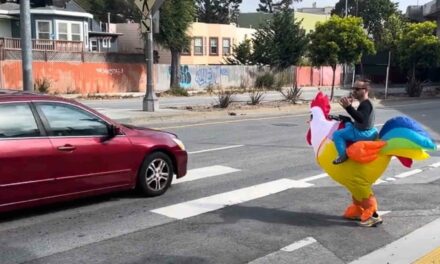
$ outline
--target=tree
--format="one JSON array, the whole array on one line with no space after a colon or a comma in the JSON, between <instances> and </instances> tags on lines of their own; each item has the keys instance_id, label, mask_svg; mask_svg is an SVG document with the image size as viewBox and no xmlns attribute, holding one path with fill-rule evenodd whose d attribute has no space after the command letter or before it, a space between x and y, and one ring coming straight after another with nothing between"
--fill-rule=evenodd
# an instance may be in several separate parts
<instances>
[{"instance_id":1,"label":"tree","mask_svg":"<svg viewBox=\"0 0 440 264\"><path fill-rule=\"evenodd\" d=\"M362 17L363 19L364 27L367 29L368 33L372 35L374 40L378 43L381 39L384 24L392 14L398 13L397 9L397 5L389 0L347 0L348 11L348 15ZM335 9L331 13L342 17L345 16L345 4L346 0L341 0L335 5Z\"/></svg>"},{"instance_id":2,"label":"tree","mask_svg":"<svg viewBox=\"0 0 440 264\"><path fill-rule=\"evenodd\" d=\"M407 22L403 19L401 15L393 14L387 20L384 25L382 37L381 41L378 44L378 50L392 51L392 53L396 53L398 44L401 39L402 39L404 30L407 26Z\"/></svg>"},{"instance_id":3,"label":"tree","mask_svg":"<svg viewBox=\"0 0 440 264\"><path fill-rule=\"evenodd\" d=\"M317 23L315 31L310 34L311 42L309 48L309 54L311 62L315 66L322 66L327 65L331 66L333 70L333 74L331 94L330 98L333 99L334 92L335 74L336 68L338 64L351 64L360 62L361 58L364 53L375 53L374 44L365 33L362 27L362 18L352 17L343 18L336 16L332 16L329 20L323 23Z\"/></svg>"},{"instance_id":4,"label":"tree","mask_svg":"<svg viewBox=\"0 0 440 264\"><path fill-rule=\"evenodd\" d=\"M197 17L200 22L210 23L229 24L232 22L236 22L239 14L239 7L243 0L196 0L197 12Z\"/></svg>"},{"instance_id":5,"label":"tree","mask_svg":"<svg viewBox=\"0 0 440 264\"><path fill-rule=\"evenodd\" d=\"M423 88L420 82L424 81L423 72L432 67L435 67L439 65L440 55L440 40L436 37L435 32L437 25L433 22L416 23L411 23L404 30L401 40L399 41L397 49L399 54L399 59L401 67L409 72L409 83L407 87L407 91L410 96L420 96Z\"/></svg>"},{"instance_id":6,"label":"tree","mask_svg":"<svg viewBox=\"0 0 440 264\"><path fill-rule=\"evenodd\" d=\"M166 0L160 9L160 33L156 35L156 41L161 45L171 51L171 74L170 85L172 88L179 87L180 79L180 56L182 51L190 46L190 38L187 33L188 28L194 20L195 10L194 0Z\"/></svg>"},{"instance_id":7,"label":"tree","mask_svg":"<svg viewBox=\"0 0 440 264\"><path fill-rule=\"evenodd\" d=\"M234 45L232 55L229 57L225 58L225 62L230 65L248 65L252 64L252 44L250 39L246 39L238 45Z\"/></svg>"},{"instance_id":8,"label":"tree","mask_svg":"<svg viewBox=\"0 0 440 264\"><path fill-rule=\"evenodd\" d=\"M300 0L280 0L276 1L272 0L260 0L259 6L257 9L258 12L271 13L273 13L277 11L285 10L289 9L293 2L293 1L298 2L302 1Z\"/></svg>"},{"instance_id":9,"label":"tree","mask_svg":"<svg viewBox=\"0 0 440 264\"><path fill-rule=\"evenodd\" d=\"M274 14L271 20L260 27L254 35L254 61L259 64L266 65L280 69L284 69L292 65L296 65L300 61L306 50L308 39L305 32L300 25L301 21L296 21L292 10L284 10Z\"/></svg>"}]
</instances>

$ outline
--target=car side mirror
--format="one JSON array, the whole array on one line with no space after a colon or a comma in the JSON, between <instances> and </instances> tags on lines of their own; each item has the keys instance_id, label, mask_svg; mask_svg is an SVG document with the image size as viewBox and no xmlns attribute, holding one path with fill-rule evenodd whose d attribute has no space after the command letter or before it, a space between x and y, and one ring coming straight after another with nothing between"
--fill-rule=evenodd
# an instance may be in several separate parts
<instances>
[{"instance_id":1,"label":"car side mirror","mask_svg":"<svg viewBox=\"0 0 440 264\"><path fill-rule=\"evenodd\" d=\"M121 131L120 127L116 126L112 124L111 123L108 127L108 134L103 139L103 141L107 141L115 137L121 133Z\"/></svg>"}]
</instances>

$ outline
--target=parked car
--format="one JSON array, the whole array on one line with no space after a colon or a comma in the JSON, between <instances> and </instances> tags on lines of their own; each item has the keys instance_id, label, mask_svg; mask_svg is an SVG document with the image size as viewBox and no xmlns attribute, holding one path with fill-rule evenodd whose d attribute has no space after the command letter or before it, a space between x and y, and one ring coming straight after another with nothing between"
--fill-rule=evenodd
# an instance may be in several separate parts
<instances>
[{"instance_id":1,"label":"parked car","mask_svg":"<svg viewBox=\"0 0 440 264\"><path fill-rule=\"evenodd\" d=\"M139 188L146 196L155 196L163 194L170 186L174 174L179 178L185 176L187 169L187 153L181 140L175 135L167 132L120 124L84 105L75 101L47 95L6 90L0 90L0 212L26 207L67 200L121 190Z\"/></svg>"}]
</instances>

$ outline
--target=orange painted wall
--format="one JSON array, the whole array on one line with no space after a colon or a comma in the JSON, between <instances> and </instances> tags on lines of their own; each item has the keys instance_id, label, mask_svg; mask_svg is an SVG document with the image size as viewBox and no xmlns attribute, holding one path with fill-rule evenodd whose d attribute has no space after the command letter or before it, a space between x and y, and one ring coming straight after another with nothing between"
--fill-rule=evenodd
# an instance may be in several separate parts
<instances>
[{"instance_id":1,"label":"orange painted wall","mask_svg":"<svg viewBox=\"0 0 440 264\"><path fill-rule=\"evenodd\" d=\"M307 67L297 67L296 70L297 78L297 82L298 86L332 86L332 81L333 71L331 67L323 67L319 68ZM341 67L337 67L335 74L335 86L341 84Z\"/></svg>"},{"instance_id":2,"label":"orange painted wall","mask_svg":"<svg viewBox=\"0 0 440 264\"><path fill-rule=\"evenodd\" d=\"M87 63L65 62L33 62L33 70L34 80L46 77L51 83L50 92L63 93L79 93L83 94L96 93L129 92L134 92L145 91L146 83L145 65L141 64L115 63ZM7 89L21 89L22 85L22 73L20 61L0 61L0 69L2 72L2 88Z\"/></svg>"}]
</instances>

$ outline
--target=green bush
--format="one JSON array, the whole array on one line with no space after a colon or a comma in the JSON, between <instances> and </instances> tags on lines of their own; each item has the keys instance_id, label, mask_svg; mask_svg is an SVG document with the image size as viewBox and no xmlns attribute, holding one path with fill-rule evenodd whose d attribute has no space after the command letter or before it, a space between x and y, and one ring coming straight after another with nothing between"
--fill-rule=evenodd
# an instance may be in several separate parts
<instances>
[{"instance_id":1,"label":"green bush","mask_svg":"<svg viewBox=\"0 0 440 264\"><path fill-rule=\"evenodd\" d=\"M178 96L189 96L188 91L183 88L177 87L172 87L167 93L171 95Z\"/></svg>"},{"instance_id":2,"label":"green bush","mask_svg":"<svg viewBox=\"0 0 440 264\"><path fill-rule=\"evenodd\" d=\"M261 75L256 78L255 85L256 88L265 89L272 89L275 83L275 78L273 74L271 73L266 73L262 75Z\"/></svg>"}]
</instances>

